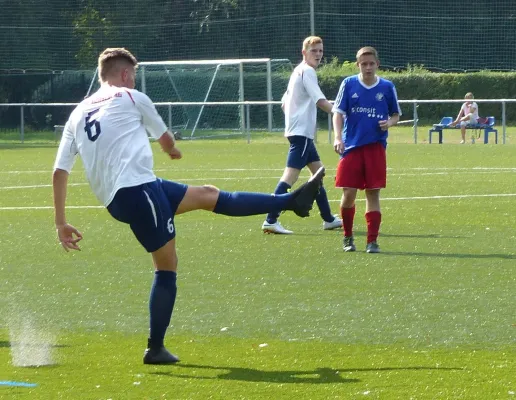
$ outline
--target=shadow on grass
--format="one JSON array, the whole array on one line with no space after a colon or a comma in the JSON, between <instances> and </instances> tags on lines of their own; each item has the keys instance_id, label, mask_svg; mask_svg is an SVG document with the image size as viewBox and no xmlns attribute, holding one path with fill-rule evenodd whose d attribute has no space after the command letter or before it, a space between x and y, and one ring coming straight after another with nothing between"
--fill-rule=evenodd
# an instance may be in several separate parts
<instances>
[{"instance_id":1,"label":"shadow on grass","mask_svg":"<svg viewBox=\"0 0 516 400\"><path fill-rule=\"evenodd\" d=\"M196 369L219 370L225 372L215 376L186 375L172 372L151 372L151 374L177 378L200 379L216 379L255 382L288 383L325 384L330 383L355 383L361 381L357 379L348 379L341 377L338 370L327 368L319 368L309 371L266 371L250 368L228 367L222 367L205 365L183 364L179 364L178 367Z\"/></svg>"},{"instance_id":2,"label":"shadow on grass","mask_svg":"<svg viewBox=\"0 0 516 400\"><path fill-rule=\"evenodd\" d=\"M10 347L10 342L8 341L0 341L0 348L3 348Z\"/></svg>"},{"instance_id":3,"label":"shadow on grass","mask_svg":"<svg viewBox=\"0 0 516 400\"><path fill-rule=\"evenodd\" d=\"M388 256L406 256L442 258L459 258L482 259L503 259L514 260L516 259L516 255L506 254L478 254L450 253L446 254L440 253L434 253L414 252L406 251L408 252L388 251L384 251L382 250L381 254Z\"/></svg>"},{"instance_id":4,"label":"shadow on grass","mask_svg":"<svg viewBox=\"0 0 516 400\"><path fill-rule=\"evenodd\" d=\"M426 367L422 366L406 367L361 368L344 369L322 368L306 371L266 371L249 368L228 367L188 364L177 364L176 368L184 368L225 371L215 377L211 376L189 375L161 371L153 372L149 374L178 378L199 379L211 379L232 380L254 382L285 383L298 383L317 384L340 383L356 383L361 381L355 378L351 379L342 377L341 373L364 372L397 371L397 370L410 371L424 371L428 370L451 371L463 370L465 368Z\"/></svg>"}]
</instances>

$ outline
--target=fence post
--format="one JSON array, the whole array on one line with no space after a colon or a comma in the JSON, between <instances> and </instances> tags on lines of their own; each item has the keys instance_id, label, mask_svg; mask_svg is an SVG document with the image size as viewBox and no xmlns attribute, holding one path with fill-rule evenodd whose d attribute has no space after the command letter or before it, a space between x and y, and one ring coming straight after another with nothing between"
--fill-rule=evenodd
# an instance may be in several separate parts
<instances>
[{"instance_id":1,"label":"fence post","mask_svg":"<svg viewBox=\"0 0 516 400\"><path fill-rule=\"evenodd\" d=\"M20 129L21 141L23 144L24 140L24 107L25 106L21 105L20 112Z\"/></svg>"},{"instance_id":2,"label":"fence post","mask_svg":"<svg viewBox=\"0 0 516 400\"><path fill-rule=\"evenodd\" d=\"M170 131L171 133L172 131L172 106L170 103L168 106L168 127Z\"/></svg>"},{"instance_id":3,"label":"fence post","mask_svg":"<svg viewBox=\"0 0 516 400\"><path fill-rule=\"evenodd\" d=\"M250 125L250 105L248 104L246 104L246 121L247 139L247 143L249 144L251 140Z\"/></svg>"},{"instance_id":4,"label":"fence post","mask_svg":"<svg viewBox=\"0 0 516 400\"><path fill-rule=\"evenodd\" d=\"M239 99L240 103L245 101L244 90L244 69L243 64L241 61L239 64ZM241 132L244 132L246 127L245 114L245 108L243 104L242 103L240 107L241 127ZM207 101L207 97L206 100L204 101Z\"/></svg>"},{"instance_id":5,"label":"fence post","mask_svg":"<svg viewBox=\"0 0 516 400\"><path fill-rule=\"evenodd\" d=\"M270 58L267 62L267 101L272 101L272 78L271 65L271 61ZM267 106L268 112L268 131L272 133L272 121L273 123L272 112L273 108L272 104L268 104Z\"/></svg>"},{"instance_id":6,"label":"fence post","mask_svg":"<svg viewBox=\"0 0 516 400\"><path fill-rule=\"evenodd\" d=\"M504 101L502 101L502 143L505 144L506 144L506 102Z\"/></svg>"},{"instance_id":7,"label":"fence post","mask_svg":"<svg viewBox=\"0 0 516 400\"><path fill-rule=\"evenodd\" d=\"M315 34L315 13L314 8L315 10L314 4L314 0L310 0L310 28L311 36L314 36Z\"/></svg>"},{"instance_id":8,"label":"fence post","mask_svg":"<svg viewBox=\"0 0 516 400\"><path fill-rule=\"evenodd\" d=\"M418 116L417 109L418 105L417 102L414 102L413 109L413 117L414 121L413 125L414 143L417 144L417 126Z\"/></svg>"}]
</instances>

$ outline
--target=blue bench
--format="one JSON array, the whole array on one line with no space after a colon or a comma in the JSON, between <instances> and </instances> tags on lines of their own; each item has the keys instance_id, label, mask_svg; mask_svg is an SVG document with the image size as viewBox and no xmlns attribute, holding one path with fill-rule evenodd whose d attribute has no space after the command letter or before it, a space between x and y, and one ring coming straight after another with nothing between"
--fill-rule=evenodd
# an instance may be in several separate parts
<instances>
[{"instance_id":1,"label":"blue bench","mask_svg":"<svg viewBox=\"0 0 516 400\"><path fill-rule=\"evenodd\" d=\"M443 117L439 124L434 124L429 131L429 143L432 144L432 133L438 133L439 137L439 144L443 144L443 132L445 129L460 130L460 123L455 126L449 126L453 121L453 117ZM495 133L495 144L499 143L498 142L498 131L494 128L495 122L495 118L491 116L487 118L487 123L483 124L468 124L465 128L470 129L479 130L484 132L484 144L487 144L489 141L489 133Z\"/></svg>"}]
</instances>

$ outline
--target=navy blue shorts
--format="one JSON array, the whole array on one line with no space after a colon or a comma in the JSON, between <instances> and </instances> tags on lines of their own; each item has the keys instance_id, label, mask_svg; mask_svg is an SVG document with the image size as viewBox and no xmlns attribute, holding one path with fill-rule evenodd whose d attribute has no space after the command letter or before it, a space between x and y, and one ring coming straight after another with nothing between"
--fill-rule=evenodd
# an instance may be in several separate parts
<instances>
[{"instance_id":1,"label":"navy blue shorts","mask_svg":"<svg viewBox=\"0 0 516 400\"><path fill-rule=\"evenodd\" d=\"M148 252L153 252L159 249L176 236L176 232L174 224L174 215L187 190L188 186L184 184L159 179L155 181L132 187L123 188L117 191L113 200L107 207L110 214L119 221L129 224L136 238Z\"/></svg>"},{"instance_id":2,"label":"navy blue shorts","mask_svg":"<svg viewBox=\"0 0 516 400\"><path fill-rule=\"evenodd\" d=\"M317 151L313 140L302 136L292 136L288 137L290 144L289 152L287 158L287 167L293 168L301 170L302 169L309 164L313 162L320 161L320 158Z\"/></svg>"}]
</instances>

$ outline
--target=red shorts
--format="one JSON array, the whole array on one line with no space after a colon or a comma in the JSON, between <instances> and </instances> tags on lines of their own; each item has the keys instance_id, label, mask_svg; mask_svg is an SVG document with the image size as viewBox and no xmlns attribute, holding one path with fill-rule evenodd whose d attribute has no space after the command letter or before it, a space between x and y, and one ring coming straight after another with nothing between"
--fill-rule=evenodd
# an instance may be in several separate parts
<instances>
[{"instance_id":1,"label":"red shorts","mask_svg":"<svg viewBox=\"0 0 516 400\"><path fill-rule=\"evenodd\" d=\"M381 143L374 143L356 148L347 153L338 163L336 174L335 187L340 188L373 189L386 188L386 150Z\"/></svg>"}]
</instances>

